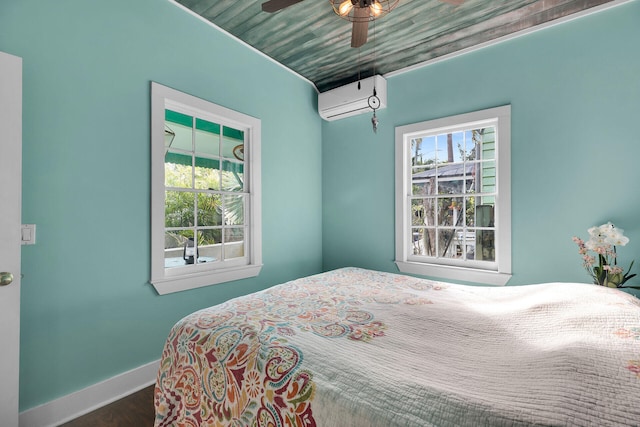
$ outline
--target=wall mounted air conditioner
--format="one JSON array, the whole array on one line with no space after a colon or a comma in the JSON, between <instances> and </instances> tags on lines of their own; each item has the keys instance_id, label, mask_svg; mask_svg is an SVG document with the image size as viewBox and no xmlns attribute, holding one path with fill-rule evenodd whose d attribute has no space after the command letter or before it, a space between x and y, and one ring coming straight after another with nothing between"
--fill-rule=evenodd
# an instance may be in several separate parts
<instances>
[{"instance_id":1,"label":"wall mounted air conditioner","mask_svg":"<svg viewBox=\"0 0 640 427\"><path fill-rule=\"evenodd\" d=\"M358 89L358 82L353 83L318 94L318 111L321 117L327 121L331 121L355 115L374 111L369 106L368 101L369 97L373 95L374 84L376 90L376 94L380 101L380 108L386 108L387 100L387 83L383 76L377 75L360 81L360 89Z\"/></svg>"}]
</instances>

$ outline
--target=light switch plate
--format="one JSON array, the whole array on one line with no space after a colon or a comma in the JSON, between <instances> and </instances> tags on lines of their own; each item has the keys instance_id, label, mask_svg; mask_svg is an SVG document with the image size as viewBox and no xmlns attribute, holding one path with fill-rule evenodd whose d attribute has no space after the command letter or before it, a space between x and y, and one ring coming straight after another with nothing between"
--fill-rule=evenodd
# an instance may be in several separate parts
<instances>
[{"instance_id":1,"label":"light switch plate","mask_svg":"<svg viewBox=\"0 0 640 427\"><path fill-rule=\"evenodd\" d=\"M36 224L22 224L21 231L21 245L32 245L36 243Z\"/></svg>"}]
</instances>

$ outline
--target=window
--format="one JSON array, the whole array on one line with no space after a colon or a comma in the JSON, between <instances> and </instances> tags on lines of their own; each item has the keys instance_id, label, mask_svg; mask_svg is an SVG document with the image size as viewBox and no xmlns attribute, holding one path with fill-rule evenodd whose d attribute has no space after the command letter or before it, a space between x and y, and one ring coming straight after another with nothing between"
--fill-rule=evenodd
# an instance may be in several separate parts
<instances>
[{"instance_id":1,"label":"window","mask_svg":"<svg viewBox=\"0 0 640 427\"><path fill-rule=\"evenodd\" d=\"M151 164L152 168L151 233L151 282L160 295L259 275L261 267L260 140L261 124L259 120L152 82Z\"/></svg>"},{"instance_id":2,"label":"window","mask_svg":"<svg viewBox=\"0 0 640 427\"><path fill-rule=\"evenodd\" d=\"M396 127L396 263L401 272L458 280L499 285L505 285L511 276L510 160L510 106L505 106L404 126Z\"/></svg>"}]
</instances>

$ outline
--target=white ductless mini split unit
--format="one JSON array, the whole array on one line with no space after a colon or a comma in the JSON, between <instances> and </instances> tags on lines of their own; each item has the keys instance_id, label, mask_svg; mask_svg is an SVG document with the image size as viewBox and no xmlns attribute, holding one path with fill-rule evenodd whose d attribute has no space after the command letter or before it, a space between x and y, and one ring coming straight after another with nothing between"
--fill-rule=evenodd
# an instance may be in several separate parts
<instances>
[{"instance_id":1,"label":"white ductless mini split unit","mask_svg":"<svg viewBox=\"0 0 640 427\"><path fill-rule=\"evenodd\" d=\"M343 118L373 111L368 102L369 98L373 95L374 86L380 102L379 108L386 108L387 100L387 83L383 76L377 75L366 79L360 80L360 88L357 81L356 82L318 94L318 110L321 117L328 121L338 120Z\"/></svg>"}]
</instances>

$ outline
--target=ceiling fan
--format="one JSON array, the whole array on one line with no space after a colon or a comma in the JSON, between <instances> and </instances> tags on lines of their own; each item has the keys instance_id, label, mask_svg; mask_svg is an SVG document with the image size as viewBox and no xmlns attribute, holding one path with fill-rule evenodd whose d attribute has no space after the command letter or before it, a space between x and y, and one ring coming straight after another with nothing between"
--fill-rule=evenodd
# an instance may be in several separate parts
<instances>
[{"instance_id":1,"label":"ceiling fan","mask_svg":"<svg viewBox=\"0 0 640 427\"><path fill-rule=\"evenodd\" d=\"M353 22L352 30L351 47L360 47L366 43L368 34L368 23L389 12L398 4L400 0L329 0L333 7L335 13L344 19ZM273 13L279 11L302 1L303 0L269 0L261 4L263 12ZM466 0L440 0L440 1L458 6Z\"/></svg>"}]
</instances>

